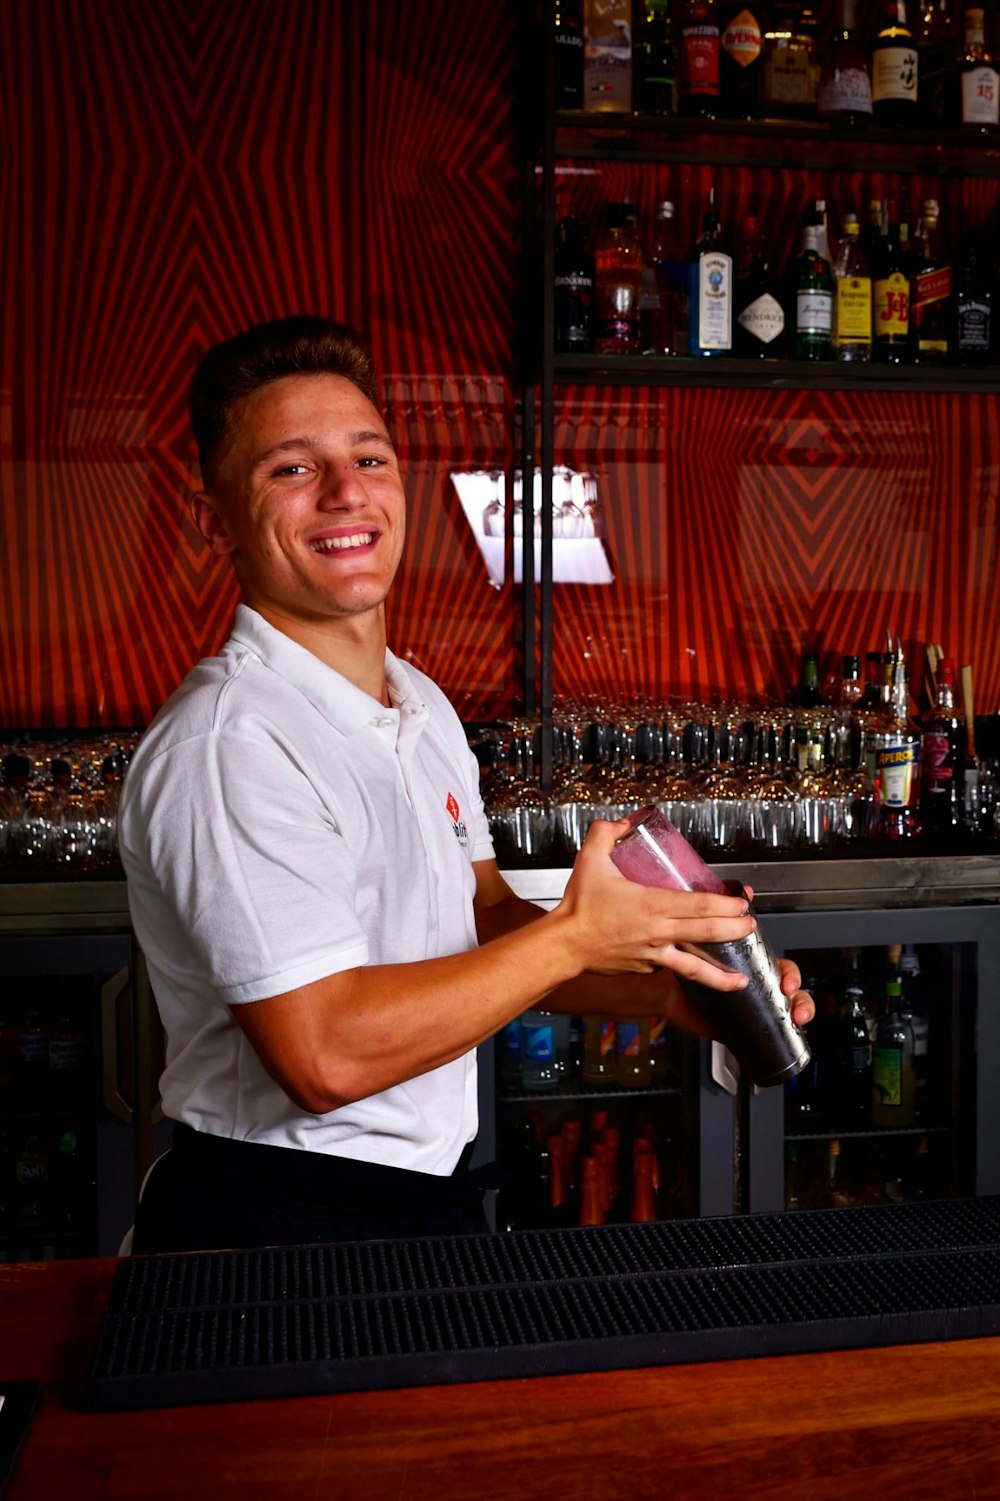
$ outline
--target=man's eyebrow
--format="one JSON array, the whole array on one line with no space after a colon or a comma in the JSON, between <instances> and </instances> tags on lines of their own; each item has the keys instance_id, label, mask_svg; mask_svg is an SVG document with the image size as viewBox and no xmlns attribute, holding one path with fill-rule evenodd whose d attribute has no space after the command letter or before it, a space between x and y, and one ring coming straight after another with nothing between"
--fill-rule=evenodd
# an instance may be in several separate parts
<instances>
[{"instance_id":1,"label":"man's eyebrow","mask_svg":"<svg viewBox=\"0 0 1000 1501\"><path fill-rule=\"evenodd\" d=\"M321 440L305 435L287 438L254 456L251 466L255 468L284 453L295 452L323 446ZM348 446L355 447L376 444L388 450L393 451L392 441L386 434L374 429L364 429L348 433L345 438Z\"/></svg>"}]
</instances>

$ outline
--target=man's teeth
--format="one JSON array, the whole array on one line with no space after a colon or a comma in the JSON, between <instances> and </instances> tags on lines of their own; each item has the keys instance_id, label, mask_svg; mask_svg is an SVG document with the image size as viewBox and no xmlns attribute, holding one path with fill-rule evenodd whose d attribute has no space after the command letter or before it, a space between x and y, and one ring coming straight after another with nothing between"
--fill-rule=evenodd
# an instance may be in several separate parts
<instances>
[{"instance_id":1,"label":"man's teeth","mask_svg":"<svg viewBox=\"0 0 1000 1501\"><path fill-rule=\"evenodd\" d=\"M314 550L323 551L341 550L369 545L374 541L374 534L369 532L343 536L319 539L313 544Z\"/></svg>"}]
</instances>

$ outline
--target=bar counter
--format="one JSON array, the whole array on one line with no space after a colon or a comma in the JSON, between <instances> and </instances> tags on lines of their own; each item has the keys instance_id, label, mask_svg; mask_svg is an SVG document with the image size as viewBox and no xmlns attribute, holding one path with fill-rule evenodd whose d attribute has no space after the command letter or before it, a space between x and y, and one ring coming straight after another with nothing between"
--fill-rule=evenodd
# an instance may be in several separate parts
<instances>
[{"instance_id":1,"label":"bar counter","mask_svg":"<svg viewBox=\"0 0 1000 1501\"><path fill-rule=\"evenodd\" d=\"M41 1380L42 1401L10 1485L7 1501L131 1501L208 1501L325 1497L365 1501L487 1501L662 1497L683 1501L736 1495L757 1498L797 1497L807 1501L860 1496L924 1501L1000 1497L1000 1337L539 1378L94 1414L85 1409L86 1380L116 1269L114 1259L0 1265L0 1378Z\"/></svg>"}]
</instances>

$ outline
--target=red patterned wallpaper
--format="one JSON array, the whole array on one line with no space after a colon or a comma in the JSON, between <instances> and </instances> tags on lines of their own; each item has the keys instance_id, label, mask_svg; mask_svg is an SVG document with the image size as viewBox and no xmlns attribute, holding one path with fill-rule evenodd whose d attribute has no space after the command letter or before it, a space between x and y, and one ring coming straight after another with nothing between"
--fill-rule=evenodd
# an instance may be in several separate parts
<instances>
[{"instance_id":1,"label":"red patterned wallpaper","mask_svg":"<svg viewBox=\"0 0 1000 1501\"><path fill-rule=\"evenodd\" d=\"M184 514L195 461L184 409L185 383L202 348L250 321L308 308L353 320L369 333L384 374L389 413L406 469L411 508L409 553L391 604L392 644L440 680L467 719L494 717L515 703L518 606L511 586L490 586L448 472L504 464L515 417L512 363L518 278L517 0L468 9L440 0L369 0L363 5L303 0L72 0L8 0L0 9L0 547L0 726L141 726L194 660L223 639L236 597L229 576L202 549ZM597 471L616 583L556 589L556 688L613 695L760 690L793 677L804 634L818 632L830 653L880 645L886 626L918 644L929 636L975 669L982 709L1000 702L1000 651L995 584L1000 427L995 398L705 391L571 393L557 435L557 458ZM665 190L683 199L685 226L695 218L704 172L623 184L646 212ZM789 173L775 182L774 223L791 222L814 179ZM728 168L719 184L737 217L762 175ZM583 212L619 190L611 170L579 182ZM981 215L983 189L969 184L946 202ZM868 185L847 175L828 194L836 209Z\"/></svg>"}]
</instances>

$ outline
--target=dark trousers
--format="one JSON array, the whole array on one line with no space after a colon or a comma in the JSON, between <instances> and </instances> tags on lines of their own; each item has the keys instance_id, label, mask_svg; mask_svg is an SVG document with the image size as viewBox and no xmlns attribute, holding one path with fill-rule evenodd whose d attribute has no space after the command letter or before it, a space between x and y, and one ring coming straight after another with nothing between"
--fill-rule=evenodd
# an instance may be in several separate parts
<instances>
[{"instance_id":1,"label":"dark trousers","mask_svg":"<svg viewBox=\"0 0 1000 1501\"><path fill-rule=\"evenodd\" d=\"M468 1149L452 1177L442 1177L301 1150L217 1137L177 1124L171 1150L155 1164L144 1187L135 1222L132 1253L141 1254L483 1233L489 1229L483 1209L483 1192L467 1169Z\"/></svg>"}]
</instances>

